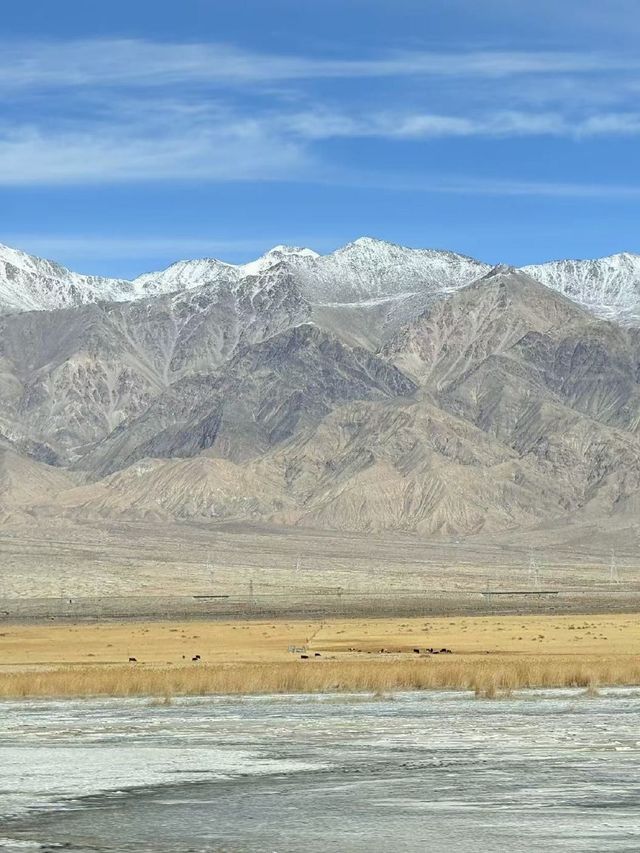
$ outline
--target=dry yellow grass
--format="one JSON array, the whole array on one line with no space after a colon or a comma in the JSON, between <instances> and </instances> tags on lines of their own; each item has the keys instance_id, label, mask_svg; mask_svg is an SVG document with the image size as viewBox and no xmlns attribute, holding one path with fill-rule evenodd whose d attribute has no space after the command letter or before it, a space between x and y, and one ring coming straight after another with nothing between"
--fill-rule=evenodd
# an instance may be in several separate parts
<instances>
[{"instance_id":1,"label":"dry yellow grass","mask_svg":"<svg viewBox=\"0 0 640 853\"><path fill-rule=\"evenodd\" d=\"M341 619L318 623L288 620L269 622L143 622L58 625L5 625L0 632L0 696L189 695L212 693L314 692L330 690L376 691L433 688L465 688L486 695L523 687L626 685L640 683L640 621L633 615L598 616L502 616L425 619ZM449 647L455 654L417 657L413 649ZM308 647L309 661L287 651L290 645ZM191 663L196 654L202 660Z\"/></svg>"},{"instance_id":2,"label":"dry yellow grass","mask_svg":"<svg viewBox=\"0 0 640 853\"><path fill-rule=\"evenodd\" d=\"M560 657L549 659L525 657L493 656L482 659L470 657L438 659L394 660L293 661L267 664L207 665L200 667L66 667L47 670L6 672L0 675L0 697L153 696L165 696L220 694L313 693L332 691L383 691L443 688L475 690L478 695L493 696L501 692L530 687L595 687L599 685L624 685L640 683L640 662L634 657L619 659L603 657Z\"/></svg>"},{"instance_id":3,"label":"dry yellow grass","mask_svg":"<svg viewBox=\"0 0 640 853\"><path fill-rule=\"evenodd\" d=\"M358 649L362 654L377 653L382 648L397 654L411 653L413 647L448 647L457 654L580 655L611 655L640 654L640 619L636 614L576 616L492 616L441 618L332 619L321 622L298 620L252 621L145 621L61 624L10 624L0 627L0 667L81 664L121 664L132 656L142 663L158 665L181 664L199 653L203 663L272 662L291 660L288 645L307 646L312 651L341 656L352 654L349 649Z\"/></svg>"}]
</instances>

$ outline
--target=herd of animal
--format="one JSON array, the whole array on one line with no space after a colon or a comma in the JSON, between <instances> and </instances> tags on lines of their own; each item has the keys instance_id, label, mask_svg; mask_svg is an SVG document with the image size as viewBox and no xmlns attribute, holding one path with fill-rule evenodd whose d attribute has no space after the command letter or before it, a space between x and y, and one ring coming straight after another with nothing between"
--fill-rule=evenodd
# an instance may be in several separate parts
<instances>
[{"instance_id":1,"label":"herd of animal","mask_svg":"<svg viewBox=\"0 0 640 853\"><path fill-rule=\"evenodd\" d=\"M438 648L429 647L425 649L413 648L413 653L419 655L453 654L452 650L445 648L436 649ZM386 648L380 648L378 653L383 654L398 653ZM363 650L353 647L351 647L346 650L350 652L362 653ZM369 650L367 653L371 653Z\"/></svg>"},{"instance_id":2,"label":"herd of animal","mask_svg":"<svg viewBox=\"0 0 640 853\"><path fill-rule=\"evenodd\" d=\"M451 650L447 648L436 648L430 647L425 649L413 648L413 653L420 655L452 654ZM312 657L317 658L321 657L321 652L315 652L313 655L305 653L299 653L300 659L307 660ZM300 648L290 646L288 652L307 652L305 647ZM191 659L193 663L201 660L201 654L196 654ZM382 648L378 651L383 654L387 654L391 651L385 648ZM131 663L137 663L137 658L129 656L128 661ZM350 648L346 651L353 652L362 652L362 649ZM182 659L187 659L184 654Z\"/></svg>"}]
</instances>

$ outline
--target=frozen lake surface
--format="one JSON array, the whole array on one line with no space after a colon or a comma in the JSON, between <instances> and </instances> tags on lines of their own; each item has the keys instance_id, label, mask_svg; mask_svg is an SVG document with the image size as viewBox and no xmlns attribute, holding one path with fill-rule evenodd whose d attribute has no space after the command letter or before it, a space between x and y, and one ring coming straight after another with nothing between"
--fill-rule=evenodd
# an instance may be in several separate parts
<instances>
[{"instance_id":1,"label":"frozen lake surface","mask_svg":"<svg viewBox=\"0 0 640 853\"><path fill-rule=\"evenodd\" d=\"M164 706L145 700L33 701L0 703L0 850L151 851L183 853L190 851L311 851L435 851L640 851L640 690L611 689L594 699L579 691L531 691L495 701L476 700L467 693L439 692L399 694L387 699L347 695L183 699Z\"/></svg>"}]
</instances>

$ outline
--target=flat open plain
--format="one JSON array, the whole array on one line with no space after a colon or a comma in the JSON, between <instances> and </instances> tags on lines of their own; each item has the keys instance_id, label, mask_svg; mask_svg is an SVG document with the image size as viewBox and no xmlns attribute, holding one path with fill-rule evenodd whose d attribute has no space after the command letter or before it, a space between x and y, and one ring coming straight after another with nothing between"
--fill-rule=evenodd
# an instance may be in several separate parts
<instances>
[{"instance_id":1,"label":"flat open plain","mask_svg":"<svg viewBox=\"0 0 640 853\"><path fill-rule=\"evenodd\" d=\"M488 692L525 686L559 686L640 683L640 621L636 615L614 614L595 616L498 616L421 619L355 619L251 621L168 621L5 625L0 635L0 695L164 695L221 692L240 693L427 687L465 687Z\"/></svg>"},{"instance_id":2,"label":"flat open plain","mask_svg":"<svg viewBox=\"0 0 640 853\"><path fill-rule=\"evenodd\" d=\"M595 527L531 534L490 539L445 537L424 539L409 535L369 535L224 524L41 524L4 526L0 534L0 617L3 621L114 619L316 619L350 616L426 617L518 613L577 613L640 612L640 568L636 541L619 537L615 552L616 578L611 578L611 544Z\"/></svg>"},{"instance_id":3,"label":"flat open plain","mask_svg":"<svg viewBox=\"0 0 640 853\"><path fill-rule=\"evenodd\" d=\"M365 594L448 592L533 588L529 570L532 558L537 563L540 586L565 590L600 587L609 584L611 549L615 546L618 579L625 588L640 586L640 561L637 535L625 530L613 539L594 525L573 528L565 523L556 530L513 532L496 537L434 537L426 539L409 534L357 534L297 528L256 527L229 524L113 523L87 524L41 521L33 524L5 525L0 529L0 600L42 597L54 598L174 597L208 594L248 595L252 586L254 593L277 595L324 591Z\"/></svg>"},{"instance_id":4,"label":"flat open plain","mask_svg":"<svg viewBox=\"0 0 640 853\"><path fill-rule=\"evenodd\" d=\"M2 667L81 665L112 665L125 663L133 656L140 665L181 665L200 654L200 663L272 663L292 660L289 646L303 647L311 654L331 655L341 659L380 654L397 656L414 655L414 649L447 648L457 655L583 655L640 656L640 617L631 613L590 616L502 616L411 619L331 619L319 622L298 620L258 621L140 621L62 624L10 624L0 630L0 663Z\"/></svg>"},{"instance_id":5,"label":"flat open plain","mask_svg":"<svg viewBox=\"0 0 640 853\"><path fill-rule=\"evenodd\" d=\"M517 687L640 683L640 586L633 542L616 550L616 575L612 578L608 542L599 545L582 530L578 541L564 546L550 539L491 541L363 535L225 525L104 525L6 527L0 539L0 557L4 566L0 588L0 686L1 695L154 695L422 687L478 687L487 691ZM450 649L452 654L431 654L428 649Z\"/></svg>"}]
</instances>

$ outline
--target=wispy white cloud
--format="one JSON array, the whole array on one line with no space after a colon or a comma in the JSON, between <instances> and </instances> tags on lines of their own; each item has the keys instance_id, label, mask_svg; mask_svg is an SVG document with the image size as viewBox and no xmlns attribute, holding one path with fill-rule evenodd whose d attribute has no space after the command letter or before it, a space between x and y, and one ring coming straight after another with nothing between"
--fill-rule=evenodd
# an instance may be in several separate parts
<instances>
[{"instance_id":1,"label":"wispy white cloud","mask_svg":"<svg viewBox=\"0 0 640 853\"><path fill-rule=\"evenodd\" d=\"M309 153L294 140L275 135L269 128L254 122L241 122L235 124L207 127L187 123L180 127L94 124L49 131L37 126L18 126L0 131L0 184L6 186L18 185L99 183L159 180L194 181L232 181L294 179L307 171L311 166Z\"/></svg>"},{"instance_id":2,"label":"wispy white cloud","mask_svg":"<svg viewBox=\"0 0 640 853\"><path fill-rule=\"evenodd\" d=\"M538 196L560 198L606 199L633 200L640 198L640 185L626 184L582 183L499 179L491 180L459 176L449 181L443 181L436 189L432 187L432 191L463 194L474 194L504 196Z\"/></svg>"},{"instance_id":3,"label":"wispy white cloud","mask_svg":"<svg viewBox=\"0 0 640 853\"><path fill-rule=\"evenodd\" d=\"M350 114L323 109L300 112L266 112L247 117L222 109L218 105L126 102L104 116L62 122L59 126L7 123L0 131L0 186L103 184L107 183L162 181L207 182L258 181L319 182L347 173L324 155L321 142L335 138L377 138L400 142L416 142L442 138L499 138L544 136L576 138L640 135L640 113L605 113L576 119L557 113L502 111L471 116L396 112Z\"/></svg>"},{"instance_id":4,"label":"wispy white cloud","mask_svg":"<svg viewBox=\"0 0 640 853\"><path fill-rule=\"evenodd\" d=\"M336 182L353 187L415 193L432 194L476 195L502 197L539 197L575 199L594 199L628 201L640 200L640 184L586 183L537 180L522 180L507 178L479 178L473 175L458 174L454 175L438 174L438 175L377 172L353 173L336 178Z\"/></svg>"},{"instance_id":5,"label":"wispy white cloud","mask_svg":"<svg viewBox=\"0 0 640 853\"><path fill-rule=\"evenodd\" d=\"M624 136L629 135L634 136L640 134L640 113L606 113L590 116L578 124L576 131L578 136Z\"/></svg>"},{"instance_id":6,"label":"wispy white cloud","mask_svg":"<svg viewBox=\"0 0 640 853\"><path fill-rule=\"evenodd\" d=\"M566 134L573 131L560 115L551 113L532 113L500 112L474 116L462 116L422 113L382 112L371 114L337 114L324 111L314 111L282 117L282 123L300 136L310 139L323 139L335 137L376 137L403 140L414 140L447 137L539 135L544 134Z\"/></svg>"},{"instance_id":7,"label":"wispy white cloud","mask_svg":"<svg viewBox=\"0 0 640 853\"><path fill-rule=\"evenodd\" d=\"M93 39L45 41L0 42L0 86L29 88L129 86L162 87L179 83L242 84L329 78L364 78L430 75L434 76L503 78L518 75L585 74L640 70L640 60L633 56L563 51L461 51L455 52L409 51L389 53L364 59L317 57L289 54L272 54L244 50L229 44L159 42L137 39Z\"/></svg>"},{"instance_id":8,"label":"wispy white cloud","mask_svg":"<svg viewBox=\"0 0 640 853\"><path fill-rule=\"evenodd\" d=\"M587 75L585 85L636 66L640 73L640 61L621 56L559 52L472 51L453 53L407 52L365 59L341 59L261 54L226 45L163 43L139 40L92 40L0 44L0 92L9 104L0 127L0 186L96 184L151 181L296 181L300 182L349 181L349 171L334 161L326 140L377 138L396 144L442 138L564 137L568 139L640 135L640 114L632 109L590 108L586 100L552 109L506 107L497 94L516 75L540 83L540 88L554 88L555 75ZM454 77L457 99L437 101L433 93L446 85L425 87L425 110L400 103L383 110L364 106L350 93L335 100L307 87L306 108L300 109L300 99L287 100L270 92L267 97L244 97L237 94L235 86L331 78L422 76ZM480 77L483 82L481 104L465 94Z\"/></svg>"},{"instance_id":9,"label":"wispy white cloud","mask_svg":"<svg viewBox=\"0 0 640 853\"><path fill-rule=\"evenodd\" d=\"M310 139L325 139L335 137L373 137L412 140L446 137L482 137L543 136L580 137L630 135L640 134L640 113L607 113L577 117L556 112L528 112L503 110L469 116L397 112L380 112L371 114L335 113L324 110L318 110L281 116L280 124L302 137Z\"/></svg>"}]
</instances>

